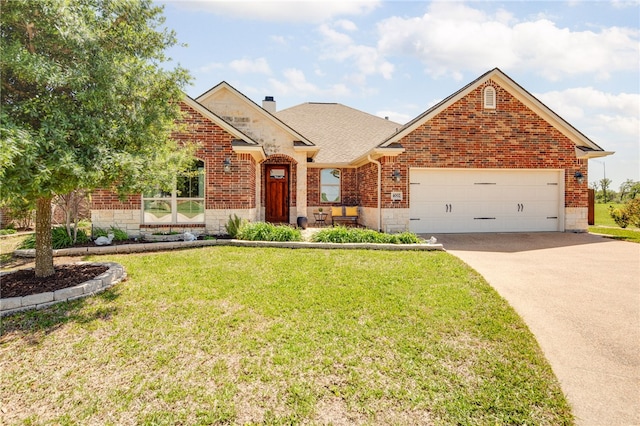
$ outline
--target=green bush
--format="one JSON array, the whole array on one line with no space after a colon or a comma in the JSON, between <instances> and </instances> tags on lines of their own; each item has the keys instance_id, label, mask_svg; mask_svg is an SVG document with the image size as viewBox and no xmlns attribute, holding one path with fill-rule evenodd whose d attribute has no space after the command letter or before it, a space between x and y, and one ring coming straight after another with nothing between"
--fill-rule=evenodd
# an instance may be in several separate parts
<instances>
[{"instance_id":1,"label":"green bush","mask_svg":"<svg viewBox=\"0 0 640 426\"><path fill-rule=\"evenodd\" d=\"M233 218L229 214L229 220L225 226L227 232L231 238L238 238L239 231L246 222L240 218L235 214Z\"/></svg>"},{"instance_id":2,"label":"green bush","mask_svg":"<svg viewBox=\"0 0 640 426\"><path fill-rule=\"evenodd\" d=\"M398 234L391 234L383 233L368 229L353 228L349 228L342 226L336 226L336 227L324 229L316 233L312 238L314 242L347 243L376 243L399 244L411 244L420 243L421 241L417 235L409 232L405 232Z\"/></svg>"},{"instance_id":3,"label":"green bush","mask_svg":"<svg viewBox=\"0 0 640 426\"><path fill-rule=\"evenodd\" d=\"M609 213L617 225L622 228L626 228L629 223L629 217L627 213L624 208L614 208L610 206L609 209Z\"/></svg>"},{"instance_id":4,"label":"green bush","mask_svg":"<svg viewBox=\"0 0 640 426\"><path fill-rule=\"evenodd\" d=\"M129 239L128 234L123 230L113 226L108 229L98 228L93 228L93 238L95 239L102 236L107 237L109 233L114 234L114 241L125 241Z\"/></svg>"},{"instance_id":5,"label":"green bush","mask_svg":"<svg viewBox=\"0 0 640 426\"><path fill-rule=\"evenodd\" d=\"M68 235L65 227L56 227L52 229L52 245L53 249L59 249L71 247L76 244L83 244L91 241L89 237L84 230L78 229L77 235L75 244L73 241L72 238ZM23 241L19 247L19 249L35 249L36 238L35 234L31 234Z\"/></svg>"},{"instance_id":6,"label":"green bush","mask_svg":"<svg viewBox=\"0 0 640 426\"><path fill-rule=\"evenodd\" d=\"M0 230L0 235L8 235L15 234L17 231L15 229L7 228L5 229Z\"/></svg>"},{"instance_id":7,"label":"green bush","mask_svg":"<svg viewBox=\"0 0 640 426\"><path fill-rule=\"evenodd\" d=\"M236 237L241 240L256 241L302 241L302 236L300 231L289 226L283 225L274 225L269 223L259 222L254 223L246 223L240 227Z\"/></svg>"},{"instance_id":8,"label":"green bush","mask_svg":"<svg viewBox=\"0 0 640 426\"><path fill-rule=\"evenodd\" d=\"M630 224L636 227L640 227L640 199L636 198L630 200L620 208L609 207L609 213L617 225L622 228L626 228Z\"/></svg>"}]
</instances>

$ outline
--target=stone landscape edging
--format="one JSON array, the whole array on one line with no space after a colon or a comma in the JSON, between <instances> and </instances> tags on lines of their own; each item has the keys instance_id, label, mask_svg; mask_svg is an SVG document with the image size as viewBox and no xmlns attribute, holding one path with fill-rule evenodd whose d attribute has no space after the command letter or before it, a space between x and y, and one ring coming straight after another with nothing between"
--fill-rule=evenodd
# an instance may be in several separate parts
<instances>
[{"instance_id":1,"label":"stone landscape edging","mask_svg":"<svg viewBox=\"0 0 640 426\"><path fill-rule=\"evenodd\" d=\"M214 240L203 240L168 242L117 245L86 247L76 247L53 250L53 256L74 256L112 254L121 254L167 250L218 245L223 246L265 247L296 248L331 249L363 249L386 250L422 250L426 251L439 250L444 250L442 244L391 244L369 243L332 243L296 242L249 241L229 239L218 239ZM15 257L35 258L35 249L14 250Z\"/></svg>"},{"instance_id":2,"label":"stone landscape edging","mask_svg":"<svg viewBox=\"0 0 640 426\"><path fill-rule=\"evenodd\" d=\"M55 304L87 297L97 294L106 290L126 278L126 273L123 266L114 262L78 262L75 264L95 265L97 266L102 265L109 266L108 270L92 279L78 285L54 291L19 297L4 298L0 299L0 316L4 316L23 311L34 309L40 309L48 307ZM2 275L11 273L12 271L0 273L0 277Z\"/></svg>"}]
</instances>

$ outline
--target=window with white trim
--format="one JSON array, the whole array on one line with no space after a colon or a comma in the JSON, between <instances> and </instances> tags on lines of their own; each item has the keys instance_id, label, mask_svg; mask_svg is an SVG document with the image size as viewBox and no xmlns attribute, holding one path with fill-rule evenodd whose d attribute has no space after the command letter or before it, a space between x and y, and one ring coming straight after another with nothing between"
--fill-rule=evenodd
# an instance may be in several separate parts
<instances>
[{"instance_id":1,"label":"window with white trim","mask_svg":"<svg viewBox=\"0 0 640 426\"><path fill-rule=\"evenodd\" d=\"M148 224L170 224L193 223L204 223L205 217L205 207L204 192L205 182L204 163L200 160L194 160L192 164L187 170L176 177L174 190L170 192L158 190L143 195L143 223Z\"/></svg>"},{"instance_id":2,"label":"window with white trim","mask_svg":"<svg viewBox=\"0 0 640 426\"><path fill-rule=\"evenodd\" d=\"M484 108L487 109L496 109L496 92L495 88L491 86L487 86L484 90L483 96L484 102Z\"/></svg>"},{"instance_id":3,"label":"window with white trim","mask_svg":"<svg viewBox=\"0 0 640 426\"><path fill-rule=\"evenodd\" d=\"M341 201L341 174L339 169L322 169L320 175L320 184L321 202L333 203L337 203Z\"/></svg>"}]
</instances>

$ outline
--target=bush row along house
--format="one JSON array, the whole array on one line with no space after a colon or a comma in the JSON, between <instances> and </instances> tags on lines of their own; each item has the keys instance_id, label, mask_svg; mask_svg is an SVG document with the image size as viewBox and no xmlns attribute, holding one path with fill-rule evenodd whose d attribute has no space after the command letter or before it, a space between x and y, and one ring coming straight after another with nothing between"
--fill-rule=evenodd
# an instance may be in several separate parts
<instances>
[{"instance_id":1,"label":"bush row along house","mask_svg":"<svg viewBox=\"0 0 640 426\"><path fill-rule=\"evenodd\" d=\"M388 232L410 231L418 233L578 231L587 230L587 159L611 155L536 99L498 68L486 73L404 125L335 103L305 103L278 112L272 96L257 104L224 81L195 99L185 96L181 104L183 114L181 130L173 135L180 141L196 141L199 145L190 173L177 177L175 190L170 193L139 194L122 201L109 190L98 190L92 195L92 223L98 227L116 226L134 235L168 230L221 234L230 216L274 223L296 223L297 217L307 217L312 226L320 208L330 215L333 206L357 206L359 225Z\"/></svg>"}]
</instances>

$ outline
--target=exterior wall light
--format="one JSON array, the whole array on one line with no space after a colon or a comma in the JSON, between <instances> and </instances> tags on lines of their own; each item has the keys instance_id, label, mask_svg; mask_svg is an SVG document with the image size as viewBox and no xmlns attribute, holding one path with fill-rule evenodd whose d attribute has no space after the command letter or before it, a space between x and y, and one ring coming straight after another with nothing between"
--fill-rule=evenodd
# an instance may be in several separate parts
<instances>
[{"instance_id":1,"label":"exterior wall light","mask_svg":"<svg viewBox=\"0 0 640 426\"><path fill-rule=\"evenodd\" d=\"M229 173L231 170L231 161L229 157L226 157L223 163L223 169L225 173Z\"/></svg>"},{"instance_id":2,"label":"exterior wall light","mask_svg":"<svg viewBox=\"0 0 640 426\"><path fill-rule=\"evenodd\" d=\"M394 170L392 173L392 179L397 182L400 182L401 178L401 174L400 170Z\"/></svg>"},{"instance_id":3,"label":"exterior wall light","mask_svg":"<svg viewBox=\"0 0 640 426\"><path fill-rule=\"evenodd\" d=\"M577 181L580 185L581 184L584 182L584 178L583 174L579 171L576 171L574 175L574 177Z\"/></svg>"}]
</instances>

